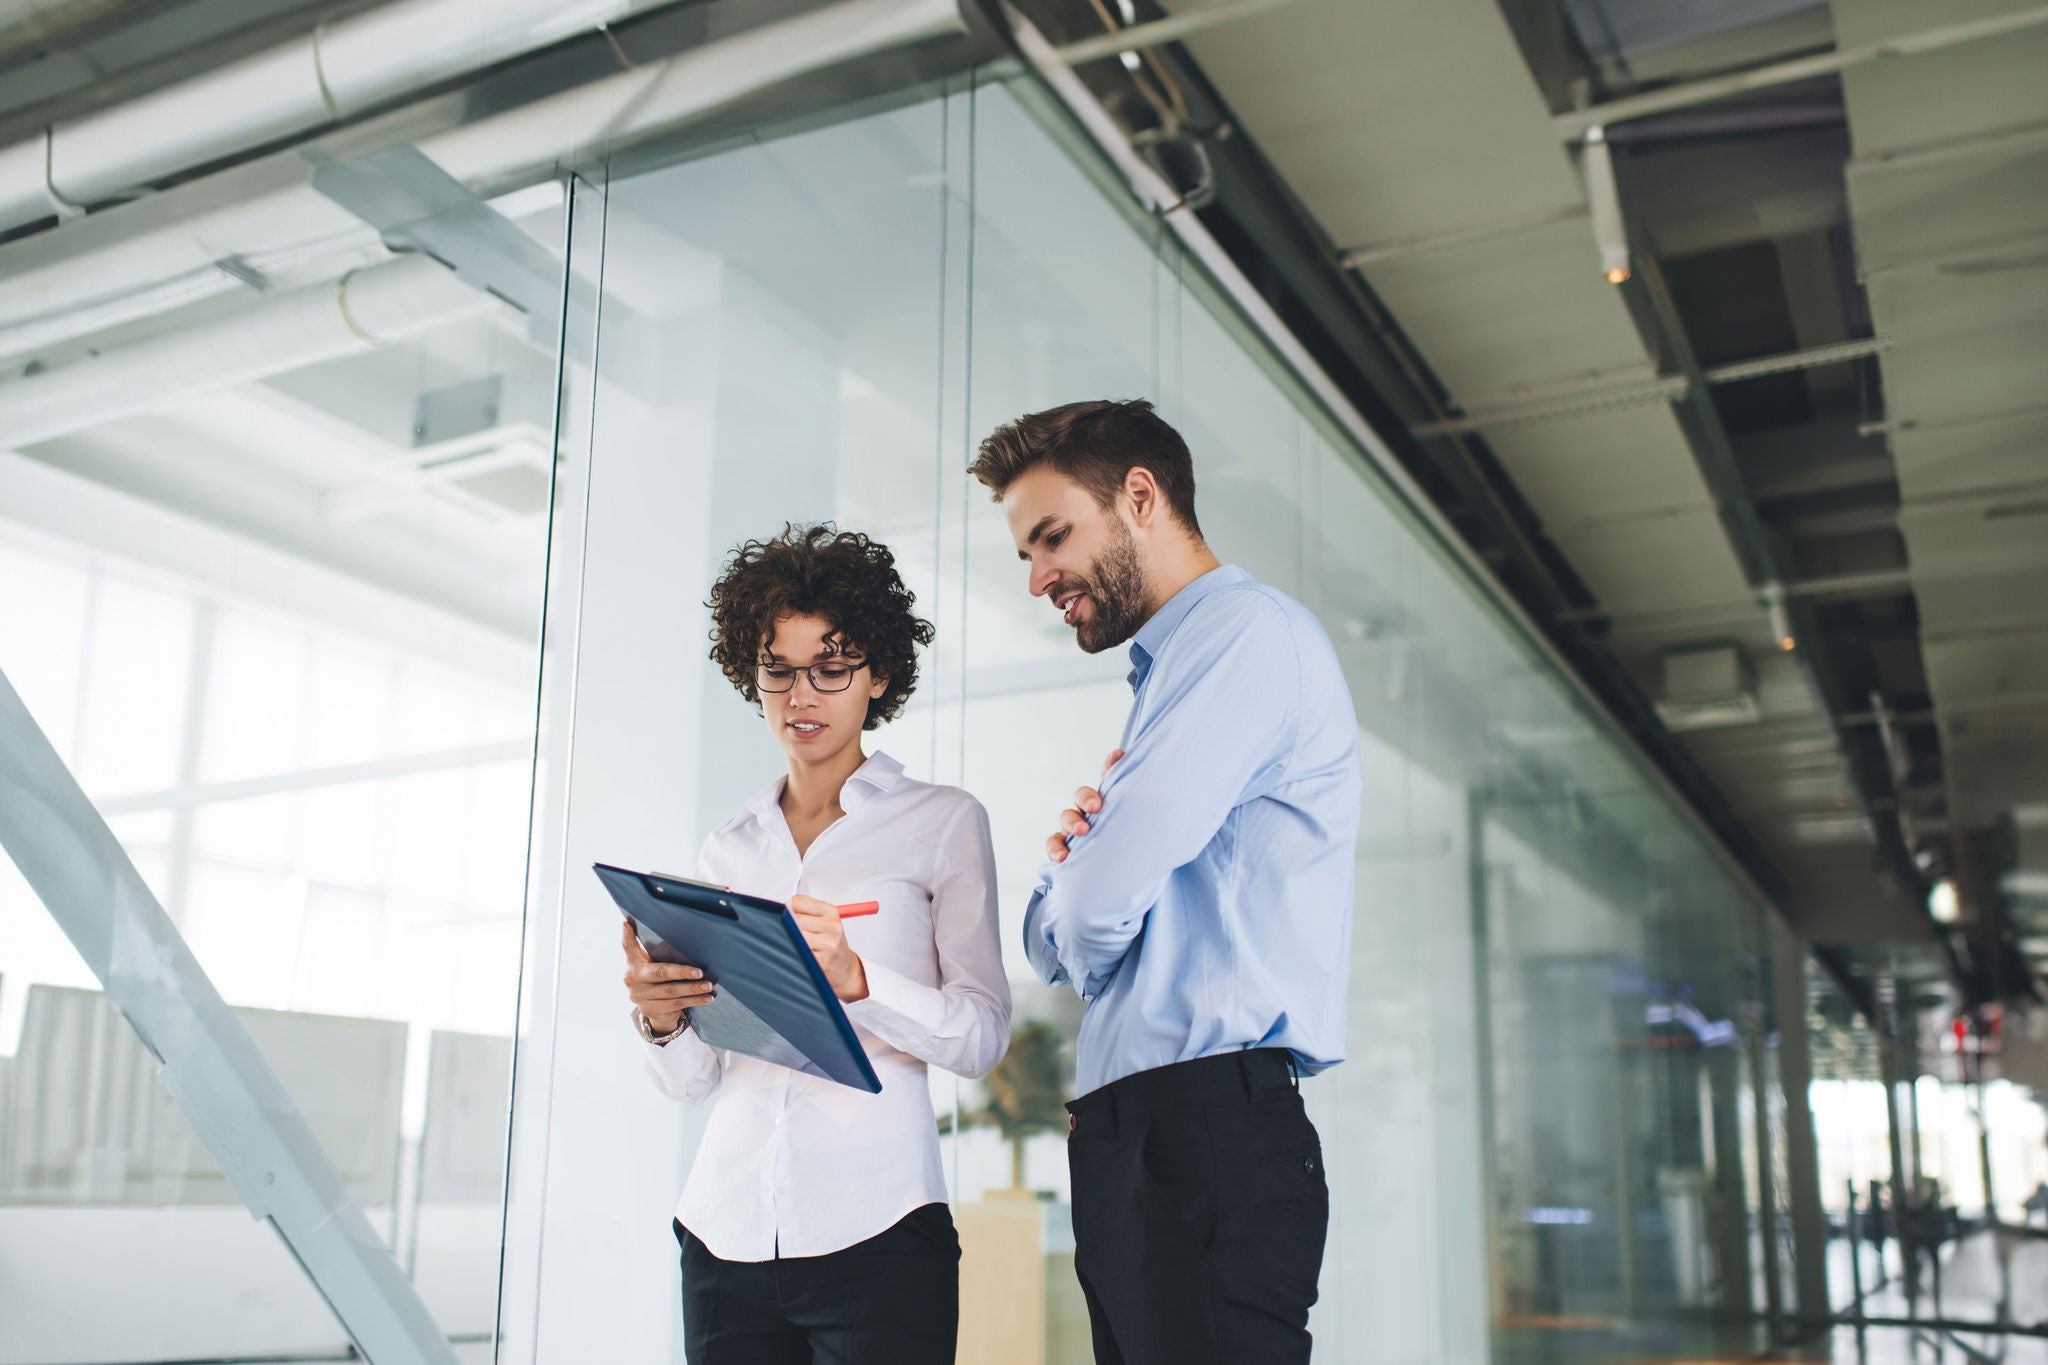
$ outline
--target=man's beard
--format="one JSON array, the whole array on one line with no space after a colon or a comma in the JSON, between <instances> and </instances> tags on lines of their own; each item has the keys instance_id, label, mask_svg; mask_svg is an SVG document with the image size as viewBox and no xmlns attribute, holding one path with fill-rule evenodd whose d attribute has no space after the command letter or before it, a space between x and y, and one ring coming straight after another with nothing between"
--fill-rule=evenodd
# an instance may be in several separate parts
<instances>
[{"instance_id":1,"label":"man's beard","mask_svg":"<svg viewBox=\"0 0 2048 1365\"><path fill-rule=\"evenodd\" d=\"M1147 620L1145 576L1134 537L1120 519L1111 517L1112 541L1107 550L1090 564L1087 584L1082 589L1089 599L1091 614L1075 626L1077 643L1087 654L1099 653L1128 641Z\"/></svg>"}]
</instances>

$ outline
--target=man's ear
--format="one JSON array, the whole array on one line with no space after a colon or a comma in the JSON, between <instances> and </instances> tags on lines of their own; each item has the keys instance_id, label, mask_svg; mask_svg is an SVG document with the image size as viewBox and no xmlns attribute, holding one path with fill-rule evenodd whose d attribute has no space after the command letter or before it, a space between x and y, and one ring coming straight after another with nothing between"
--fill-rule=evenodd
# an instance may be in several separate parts
<instances>
[{"instance_id":1,"label":"man's ear","mask_svg":"<svg viewBox=\"0 0 2048 1365\"><path fill-rule=\"evenodd\" d=\"M1163 510L1164 502L1159 487L1151 471L1141 466L1133 466L1126 474L1122 491L1129 505L1133 522L1140 527L1152 526Z\"/></svg>"}]
</instances>

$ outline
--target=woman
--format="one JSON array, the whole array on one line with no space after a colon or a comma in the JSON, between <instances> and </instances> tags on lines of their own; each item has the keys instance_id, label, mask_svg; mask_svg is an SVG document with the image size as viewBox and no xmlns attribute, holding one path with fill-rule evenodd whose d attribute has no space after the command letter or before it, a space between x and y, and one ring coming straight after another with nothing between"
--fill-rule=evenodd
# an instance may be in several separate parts
<instances>
[{"instance_id":1,"label":"woman","mask_svg":"<svg viewBox=\"0 0 2048 1365\"><path fill-rule=\"evenodd\" d=\"M897 715L916 684L916 647L932 640L885 547L857 533L790 527L774 539L740 546L711 592L713 656L743 698L758 705L787 758L787 770L708 837L697 865L699 879L787 903L884 1084L874 1095L705 1044L690 1032L688 1010L717 991L696 967L651 962L626 921L626 980L656 1086L685 1103L717 1098L675 1218L682 1264L685 1346L690 1365L765 1365L887 1361L895 1365L953 1362L957 1327L959 1246L947 1203L926 1065L974 1078L988 1073L1008 1046L1010 1000L999 948L992 849L986 812L965 791L910 780L893 758L864 752L860 734ZM842 922L836 905L878 900L878 914Z\"/></svg>"}]
</instances>

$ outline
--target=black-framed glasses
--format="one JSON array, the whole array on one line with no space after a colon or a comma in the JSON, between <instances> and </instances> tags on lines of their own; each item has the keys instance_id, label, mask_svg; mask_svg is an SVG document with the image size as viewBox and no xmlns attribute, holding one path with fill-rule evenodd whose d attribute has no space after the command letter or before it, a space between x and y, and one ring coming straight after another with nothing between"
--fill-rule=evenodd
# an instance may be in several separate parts
<instances>
[{"instance_id":1,"label":"black-framed glasses","mask_svg":"<svg viewBox=\"0 0 2048 1365\"><path fill-rule=\"evenodd\" d=\"M763 693L784 693L793 690L797 674L807 674L812 688L822 693L837 693L846 691L852 684L855 673L868 666L865 661L830 660L802 667L777 664L763 663L756 665L756 688Z\"/></svg>"}]
</instances>

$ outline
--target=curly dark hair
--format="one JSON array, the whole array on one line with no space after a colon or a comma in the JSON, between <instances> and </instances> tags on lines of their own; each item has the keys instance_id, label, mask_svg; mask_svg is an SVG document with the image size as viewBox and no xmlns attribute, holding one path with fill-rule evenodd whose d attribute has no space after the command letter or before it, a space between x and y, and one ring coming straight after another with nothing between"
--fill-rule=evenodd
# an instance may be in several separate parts
<instances>
[{"instance_id":1,"label":"curly dark hair","mask_svg":"<svg viewBox=\"0 0 2048 1365\"><path fill-rule=\"evenodd\" d=\"M830 523L802 526L791 523L770 541L747 541L732 552L706 603L712 612L711 657L746 701L761 705L755 679L761 651L782 619L793 614L819 616L833 627L828 642L867 661L872 677L887 680L883 695L869 700L864 729L871 730L896 716L916 688L916 647L933 642L933 626L914 614L915 599L896 570L894 556L886 546L859 532L839 531Z\"/></svg>"}]
</instances>

